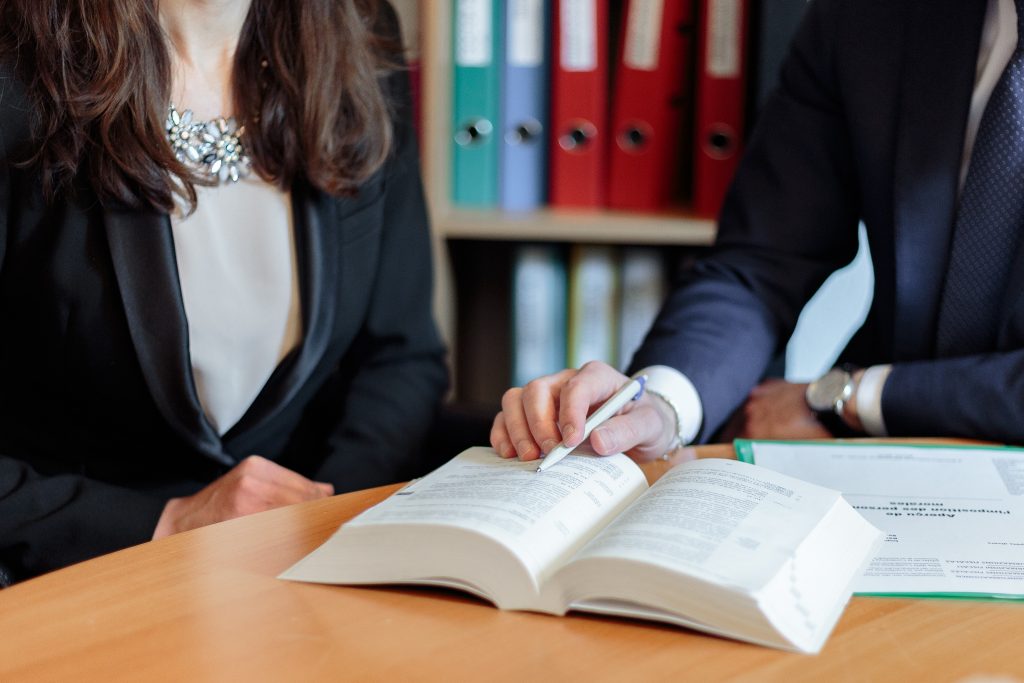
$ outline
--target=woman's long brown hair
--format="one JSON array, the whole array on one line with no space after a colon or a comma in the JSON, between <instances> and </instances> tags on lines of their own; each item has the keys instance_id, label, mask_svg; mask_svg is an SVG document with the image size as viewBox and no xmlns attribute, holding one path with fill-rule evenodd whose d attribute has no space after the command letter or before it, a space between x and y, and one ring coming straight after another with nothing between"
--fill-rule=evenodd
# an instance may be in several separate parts
<instances>
[{"instance_id":1,"label":"woman's long brown hair","mask_svg":"<svg viewBox=\"0 0 1024 683\"><path fill-rule=\"evenodd\" d=\"M34 108L34 156L24 162L40 167L44 194L50 200L69 188L73 178L84 170L101 198L171 211L176 193L194 207L196 198L194 184L203 182L176 160L166 139L165 124L171 88L170 63L165 35L158 20L158 0L4 0L0 5L0 57L15 60ZM233 76L235 109L246 128L246 143L257 173L285 189L299 174L330 195L351 194L384 163L393 142L389 105L380 80L395 53L389 40L379 35L378 0L253 0L236 51Z\"/></svg>"}]
</instances>

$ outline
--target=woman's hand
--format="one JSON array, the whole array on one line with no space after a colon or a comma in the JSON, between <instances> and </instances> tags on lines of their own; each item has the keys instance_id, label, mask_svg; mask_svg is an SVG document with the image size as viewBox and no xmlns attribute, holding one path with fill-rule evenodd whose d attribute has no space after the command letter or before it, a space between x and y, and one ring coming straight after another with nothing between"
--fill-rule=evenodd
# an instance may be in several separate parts
<instances>
[{"instance_id":1,"label":"woman's hand","mask_svg":"<svg viewBox=\"0 0 1024 683\"><path fill-rule=\"evenodd\" d=\"M586 416L630 380L626 376L604 363L594 361L586 364L579 370L568 369L533 380L524 387L509 389L502 398L502 411L495 417L490 436L491 445L503 458L517 457L523 460L533 460L550 451L561 442L573 448L581 443ZM589 439L589 448L600 456L624 451L638 461L652 460L664 454L673 440L675 432L675 414L664 401L645 392L639 400L631 402L616 416L609 419L592 432Z\"/></svg>"},{"instance_id":2,"label":"woman's hand","mask_svg":"<svg viewBox=\"0 0 1024 683\"><path fill-rule=\"evenodd\" d=\"M333 484L312 481L293 471L259 456L250 456L215 481L191 496L169 500L158 522L153 539L246 515L292 504L327 497L334 494Z\"/></svg>"}]
</instances>

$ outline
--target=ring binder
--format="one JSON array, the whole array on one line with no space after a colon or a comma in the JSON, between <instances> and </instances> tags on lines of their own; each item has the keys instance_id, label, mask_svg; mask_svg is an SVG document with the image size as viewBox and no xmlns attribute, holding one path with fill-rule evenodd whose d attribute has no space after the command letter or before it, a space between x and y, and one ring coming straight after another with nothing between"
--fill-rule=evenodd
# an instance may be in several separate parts
<instances>
[{"instance_id":1,"label":"ring binder","mask_svg":"<svg viewBox=\"0 0 1024 683\"><path fill-rule=\"evenodd\" d=\"M653 211L664 208L681 190L681 178L690 153L685 151L690 134L685 130L690 113L690 65L692 61L692 37L689 29L694 19L694 0L629 0L619 42L612 118L615 141L610 152L609 207L639 211Z\"/></svg>"},{"instance_id":2,"label":"ring binder","mask_svg":"<svg viewBox=\"0 0 1024 683\"><path fill-rule=\"evenodd\" d=\"M605 204L608 146L606 142L608 87L608 0L556 0L554 43L555 66L552 70L552 126L550 202L553 206L595 208Z\"/></svg>"}]
</instances>

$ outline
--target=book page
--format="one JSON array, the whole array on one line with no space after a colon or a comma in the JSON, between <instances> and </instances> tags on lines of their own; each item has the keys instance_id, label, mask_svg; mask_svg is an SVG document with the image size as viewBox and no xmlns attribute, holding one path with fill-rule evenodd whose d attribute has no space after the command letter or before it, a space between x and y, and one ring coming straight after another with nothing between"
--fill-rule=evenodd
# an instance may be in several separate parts
<instances>
[{"instance_id":1,"label":"book page","mask_svg":"<svg viewBox=\"0 0 1024 683\"><path fill-rule=\"evenodd\" d=\"M840 490L852 506L886 535L873 561L854 588L858 593L915 594L940 593L1024 597L1024 450L1011 448L907 446L888 444L863 444L746 442L757 464Z\"/></svg>"},{"instance_id":2,"label":"book page","mask_svg":"<svg viewBox=\"0 0 1024 683\"><path fill-rule=\"evenodd\" d=\"M699 577L712 583L736 587L752 593L768 582L838 499L838 493L805 484L790 477L735 461L710 459L685 463L671 470L578 554L574 560L598 557L632 560Z\"/></svg>"},{"instance_id":3,"label":"book page","mask_svg":"<svg viewBox=\"0 0 1024 683\"><path fill-rule=\"evenodd\" d=\"M566 557L575 551L647 487L646 479L639 467L623 454L605 457L570 455L555 466L541 473L536 472L538 461L503 460L490 448L471 448L420 481L415 482L350 522L349 527L400 524L444 525L474 531L494 539L514 552L540 582Z\"/></svg>"}]
</instances>

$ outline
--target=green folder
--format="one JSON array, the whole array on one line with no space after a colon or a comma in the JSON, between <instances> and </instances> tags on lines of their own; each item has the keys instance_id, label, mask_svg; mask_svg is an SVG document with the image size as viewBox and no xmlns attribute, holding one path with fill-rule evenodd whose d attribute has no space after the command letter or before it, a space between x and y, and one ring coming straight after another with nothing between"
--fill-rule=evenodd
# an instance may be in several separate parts
<instances>
[{"instance_id":1,"label":"green folder","mask_svg":"<svg viewBox=\"0 0 1024 683\"><path fill-rule=\"evenodd\" d=\"M494 208L498 201L498 160L501 123L499 119L501 50L503 41L502 19L504 0L453 0L453 46L452 169L452 201L459 206L478 208Z\"/></svg>"},{"instance_id":2,"label":"green folder","mask_svg":"<svg viewBox=\"0 0 1024 683\"><path fill-rule=\"evenodd\" d=\"M1024 601L1024 593L952 592L863 592L855 591L855 595L906 598L930 598L964 600L1003 601ZM738 460L755 465L754 449L756 444L787 444L803 448L826 445L844 449L855 449L876 448L881 444L868 442L846 442L838 441L833 444L823 444L805 441L767 440L756 441L737 438L734 442L734 449ZM939 449L955 449L968 455L972 452L978 452L979 456L1001 452L1018 456L1024 454L1024 449L996 445L990 446L970 446L954 444L914 444L898 442L885 443L893 448L910 449L923 452ZM809 476L808 480L823 485L828 485ZM1020 559L1024 562L1024 550ZM793 471L785 473L794 475Z\"/></svg>"}]
</instances>

